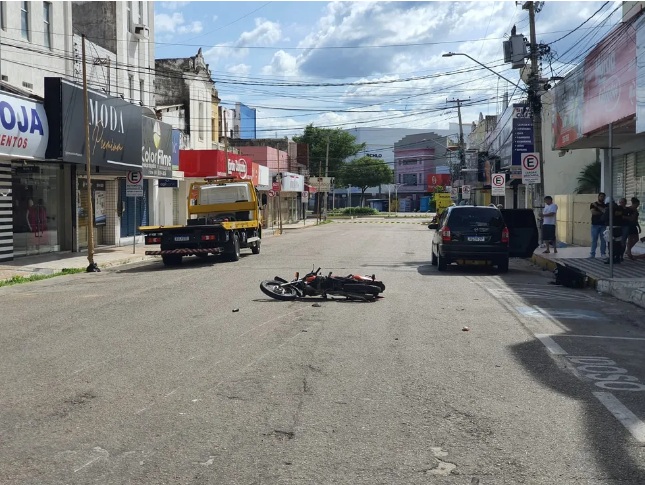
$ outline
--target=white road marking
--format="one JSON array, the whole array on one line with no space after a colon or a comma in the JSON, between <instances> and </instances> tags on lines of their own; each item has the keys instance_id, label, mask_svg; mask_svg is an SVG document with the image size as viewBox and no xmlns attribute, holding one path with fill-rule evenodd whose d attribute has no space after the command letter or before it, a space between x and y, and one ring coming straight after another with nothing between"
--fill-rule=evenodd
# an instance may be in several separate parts
<instances>
[{"instance_id":1,"label":"white road marking","mask_svg":"<svg viewBox=\"0 0 645 485\"><path fill-rule=\"evenodd\" d=\"M613 394L606 392L593 392L594 396L601 402L632 435L639 443L645 443L645 423L644 423L618 400Z\"/></svg>"},{"instance_id":2,"label":"white road marking","mask_svg":"<svg viewBox=\"0 0 645 485\"><path fill-rule=\"evenodd\" d=\"M535 334L535 337L539 339L543 344L552 354L559 355L567 355L567 352L552 339L550 335L542 334Z\"/></svg>"},{"instance_id":3,"label":"white road marking","mask_svg":"<svg viewBox=\"0 0 645 485\"><path fill-rule=\"evenodd\" d=\"M609 339L628 340L641 341L645 341L645 338L641 337L632 337L610 336L588 335L579 335L563 334L561 335L556 335L559 337L565 337L588 338Z\"/></svg>"}]
</instances>

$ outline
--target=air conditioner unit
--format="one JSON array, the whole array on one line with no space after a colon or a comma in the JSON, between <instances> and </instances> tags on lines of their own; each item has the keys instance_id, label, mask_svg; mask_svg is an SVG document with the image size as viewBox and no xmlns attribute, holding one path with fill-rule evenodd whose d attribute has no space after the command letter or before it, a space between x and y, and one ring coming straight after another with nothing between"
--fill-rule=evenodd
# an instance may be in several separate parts
<instances>
[{"instance_id":1,"label":"air conditioner unit","mask_svg":"<svg viewBox=\"0 0 645 485\"><path fill-rule=\"evenodd\" d=\"M134 25L134 36L140 39L148 40L150 32L148 27L145 25L138 24Z\"/></svg>"}]
</instances>

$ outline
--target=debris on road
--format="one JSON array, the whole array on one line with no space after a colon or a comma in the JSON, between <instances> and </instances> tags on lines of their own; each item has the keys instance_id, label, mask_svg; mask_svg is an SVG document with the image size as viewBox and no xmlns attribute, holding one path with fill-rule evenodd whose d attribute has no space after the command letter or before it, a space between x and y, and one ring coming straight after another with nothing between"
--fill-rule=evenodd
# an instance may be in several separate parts
<instances>
[{"instance_id":1,"label":"debris on road","mask_svg":"<svg viewBox=\"0 0 645 485\"><path fill-rule=\"evenodd\" d=\"M471 329L467 326L464 326L462 329L462 331L466 332L470 330Z\"/></svg>"}]
</instances>

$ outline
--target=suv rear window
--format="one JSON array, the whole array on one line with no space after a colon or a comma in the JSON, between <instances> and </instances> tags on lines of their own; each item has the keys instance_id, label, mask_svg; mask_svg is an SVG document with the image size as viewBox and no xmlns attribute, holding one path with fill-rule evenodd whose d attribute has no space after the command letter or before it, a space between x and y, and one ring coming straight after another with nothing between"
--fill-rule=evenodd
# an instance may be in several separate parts
<instances>
[{"instance_id":1,"label":"suv rear window","mask_svg":"<svg viewBox=\"0 0 645 485\"><path fill-rule=\"evenodd\" d=\"M476 227L486 226L502 229L505 225L503 218L499 210L492 208L455 208L450 214L447 223L451 230L464 230Z\"/></svg>"}]
</instances>

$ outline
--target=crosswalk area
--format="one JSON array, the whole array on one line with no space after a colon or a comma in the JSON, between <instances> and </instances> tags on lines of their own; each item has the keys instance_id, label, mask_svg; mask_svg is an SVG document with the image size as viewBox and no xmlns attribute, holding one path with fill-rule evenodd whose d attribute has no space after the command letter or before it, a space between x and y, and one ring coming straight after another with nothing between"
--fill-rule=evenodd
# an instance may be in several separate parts
<instances>
[{"instance_id":1,"label":"crosswalk area","mask_svg":"<svg viewBox=\"0 0 645 485\"><path fill-rule=\"evenodd\" d=\"M405 224L424 225L428 225L431 221L393 221L371 220L333 220L334 223L347 224Z\"/></svg>"}]
</instances>

